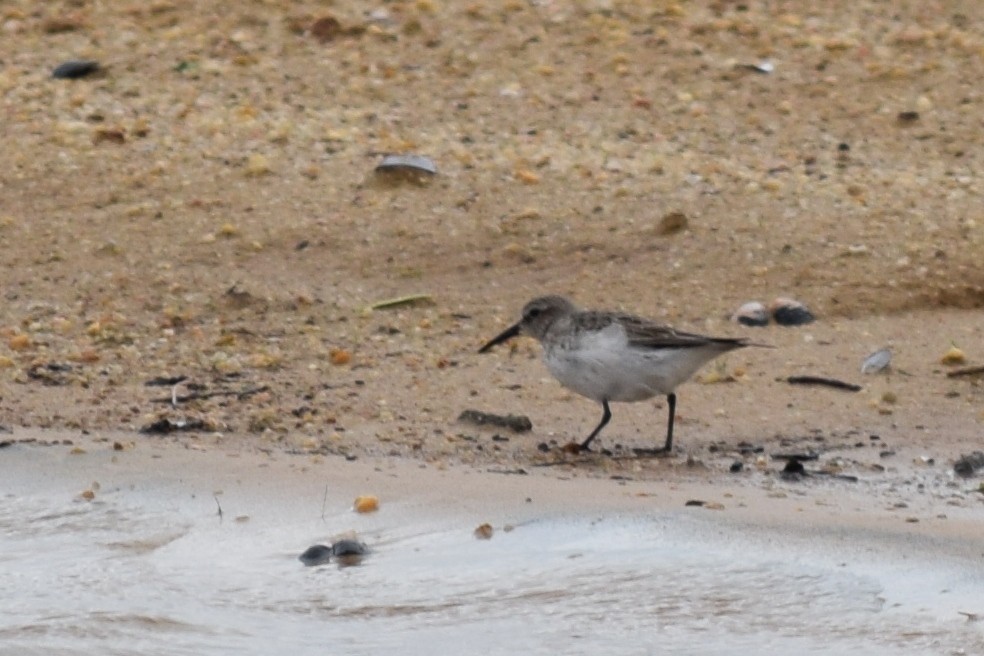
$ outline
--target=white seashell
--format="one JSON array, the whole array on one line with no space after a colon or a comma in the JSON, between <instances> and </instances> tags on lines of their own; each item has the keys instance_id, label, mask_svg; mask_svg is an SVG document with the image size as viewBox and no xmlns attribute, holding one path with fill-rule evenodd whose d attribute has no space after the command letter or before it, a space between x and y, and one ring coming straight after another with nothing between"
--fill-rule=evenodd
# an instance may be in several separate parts
<instances>
[{"instance_id":1,"label":"white seashell","mask_svg":"<svg viewBox=\"0 0 984 656\"><path fill-rule=\"evenodd\" d=\"M732 316L731 320L742 325L753 326L766 326L769 322L769 314L765 306L762 303L755 301L744 303Z\"/></svg>"},{"instance_id":2,"label":"white seashell","mask_svg":"<svg viewBox=\"0 0 984 656\"><path fill-rule=\"evenodd\" d=\"M871 374L880 372L886 370L890 365L892 356L891 351L887 348L882 348L866 357L861 366L860 370L862 374Z\"/></svg>"}]
</instances>

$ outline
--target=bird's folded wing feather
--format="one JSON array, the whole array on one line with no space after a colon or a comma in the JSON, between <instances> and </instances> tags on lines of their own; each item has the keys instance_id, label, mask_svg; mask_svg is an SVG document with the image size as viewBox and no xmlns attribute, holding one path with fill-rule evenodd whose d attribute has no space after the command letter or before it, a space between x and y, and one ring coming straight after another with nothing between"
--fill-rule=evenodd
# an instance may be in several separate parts
<instances>
[{"instance_id":1,"label":"bird's folded wing feather","mask_svg":"<svg viewBox=\"0 0 984 656\"><path fill-rule=\"evenodd\" d=\"M715 338L681 331L632 315L623 315L618 318L625 328L629 345L639 348L652 349L675 348L689 348L705 346L713 344L719 345L726 351L728 347L735 348L743 345L743 339Z\"/></svg>"}]
</instances>

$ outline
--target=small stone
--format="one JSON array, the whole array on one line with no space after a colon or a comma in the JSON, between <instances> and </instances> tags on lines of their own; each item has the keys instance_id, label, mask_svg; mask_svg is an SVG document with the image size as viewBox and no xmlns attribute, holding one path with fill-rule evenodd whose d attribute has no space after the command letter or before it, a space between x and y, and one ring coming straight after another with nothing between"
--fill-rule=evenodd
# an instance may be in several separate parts
<instances>
[{"instance_id":1,"label":"small stone","mask_svg":"<svg viewBox=\"0 0 984 656\"><path fill-rule=\"evenodd\" d=\"M332 555L339 558L368 555L369 549L365 544L356 540L350 539L342 539L337 541L332 545L331 550Z\"/></svg>"},{"instance_id":2,"label":"small stone","mask_svg":"<svg viewBox=\"0 0 984 656\"><path fill-rule=\"evenodd\" d=\"M249 176L261 176L270 173L271 169L270 163L267 157L258 153L254 153L247 158L246 167L246 174Z\"/></svg>"},{"instance_id":3,"label":"small stone","mask_svg":"<svg viewBox=\"0 0 984 656\"><path fill-rule=\"evenodd\" d=\"M328 15L318 19L310 26L310 34L323 43L333 40L343 33L343 29L340 22L333 16Z\"/></svg>"},{"instance_id":4,"label":"small stone","mask_svg":"<svg viewBox=\"0 0 984 656\"><path fill-rule=\"evenodd\" d=\"M984 452L978 451L963 456L956 461L953 468L955 473L964 477L969 477L975 474L977 471L984 470Z\"/></svg>"},{"instance_id":5,"label":"small stone","mask_svg":"<svg viewBox=\"0 0 984 656\"><path fill-rule=\"evenodd\" d=\"M305 566L315 566L328 563L332 554L332 548L325 545L318 544L310 547L303 552L298 558Z\"/></svg>"},{"instance_id":6,"label":"small stone","mask_svg":"<svg viewBox=\"0 0 984 656\"><path fill-rule=\"evenodd\" d=\"M488 540L493 537L494 531L493 527L488 523L483 523L476 528L474 532L475 539Z\"/></svg>"},{"instance_id":7,"label":"small stone","mask_svg":"<svg viewBox=\"0 0 984 656\"><path fill-rule=\"evenodd\" d=\"M899 125L905 126L913 124L919 120L920 116L919 112L915 111L902 111L897 116L897 121Z\"/></svg>"},{"instance_id":8,"label":"small stone","mask_svg":"<svg viewBox=\"0 0 984 656\"><path fill-rule=\"evenodd\" d=\"M329 351L329 360L331 364L341 366L350 363L352 357L350 352L344 349L338 348L334 348Z\"/></svg>"},{"instance_id":9,"label":"small stone","mask_svg":"<svg viewBox=\"0 0 984 656\"><path fill-rule=\"evenodd\" d=\"M666 214L662 217L656 229L657 236L665 236L675 234L684 230L688 227L688 217L682 212L677 211Z\"/></svg>"},{"instance_id":10,"label":"small stone","mask_svg":"<svg viewBox=\"0 0 984 656\"><path fill-rule=\"evenodd\" d=\"M29 336L25 334L18 334L8 338L8 347L14 351L19 351L31 348L32 342Z\"/></svg>"},{"instance_id":11,"label":"small stone","mask_svg":"<svg viewBox=\"0 0 984 656\"><path fill-rule=\"evenodd\" d=\"M359 513L368 513L377 511L379 508L379 501L377 497L370 495L363 496L360 496L355 499L353 506L354 510Z\"/></svg>"},{"instance_id":12,"label":"small stone","mask_svg":"<svg viewBox=\"0 0 984 656\"><path fill-rule=\"evenodd\" d=\"M533 185L540 183L540 176L534 172L528 169L519 169L514 174L515 178L524 184Z\"/></svg>"},{"instance_id":13,"label":"small stone","mask_svg":"<svg viewBox=\"0 0 984 656\"><path fill-rule=\"evenodd\" d=\"M958 365L966 363L966 355L962 350L954 345L952 345L944 354L940 359L940 363L946 365Z\"/></svg>"}]
</instances>

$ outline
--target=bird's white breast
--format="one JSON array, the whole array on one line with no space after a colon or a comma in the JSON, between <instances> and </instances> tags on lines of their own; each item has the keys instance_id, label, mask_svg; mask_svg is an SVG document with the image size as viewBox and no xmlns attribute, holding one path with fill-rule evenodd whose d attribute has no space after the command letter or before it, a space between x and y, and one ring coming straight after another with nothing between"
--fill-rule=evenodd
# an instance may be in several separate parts
<instances>
[{"instance_id":1,"label":"bird's white breast","mask_svg":"<svg viewBox=\"0 0 984 656\"><path fill-rule=\"evenodd\" d=\"M647 349L630 346L623 328L616 322L599 331L589 331L568 335L545 346L545 362L551 373L566 387L580 394L598 401L602 400L628 402L644 400L657 395L668 395L681 383L688 379L701 366L716 355L700 347L655 349Z\"/></svg>"}]
</instances>

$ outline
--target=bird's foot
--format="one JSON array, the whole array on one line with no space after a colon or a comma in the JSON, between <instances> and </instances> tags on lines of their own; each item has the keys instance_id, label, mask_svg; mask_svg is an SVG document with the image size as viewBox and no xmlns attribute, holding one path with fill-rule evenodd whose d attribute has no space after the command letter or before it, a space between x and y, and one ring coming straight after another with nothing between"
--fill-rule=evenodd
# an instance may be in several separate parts
<instances>
[{"instance_id":1,"label":"bird's foot","mask_svg":"<svg viewBox=\"0 0 984 656\"><path fill-rule=\"evenodd\" d=\"M585 444L572 441L562 446L561 451L567 454L574 455L585 453L591 453L591 450L589 446Z\"/></svg>"}]
</instances>

